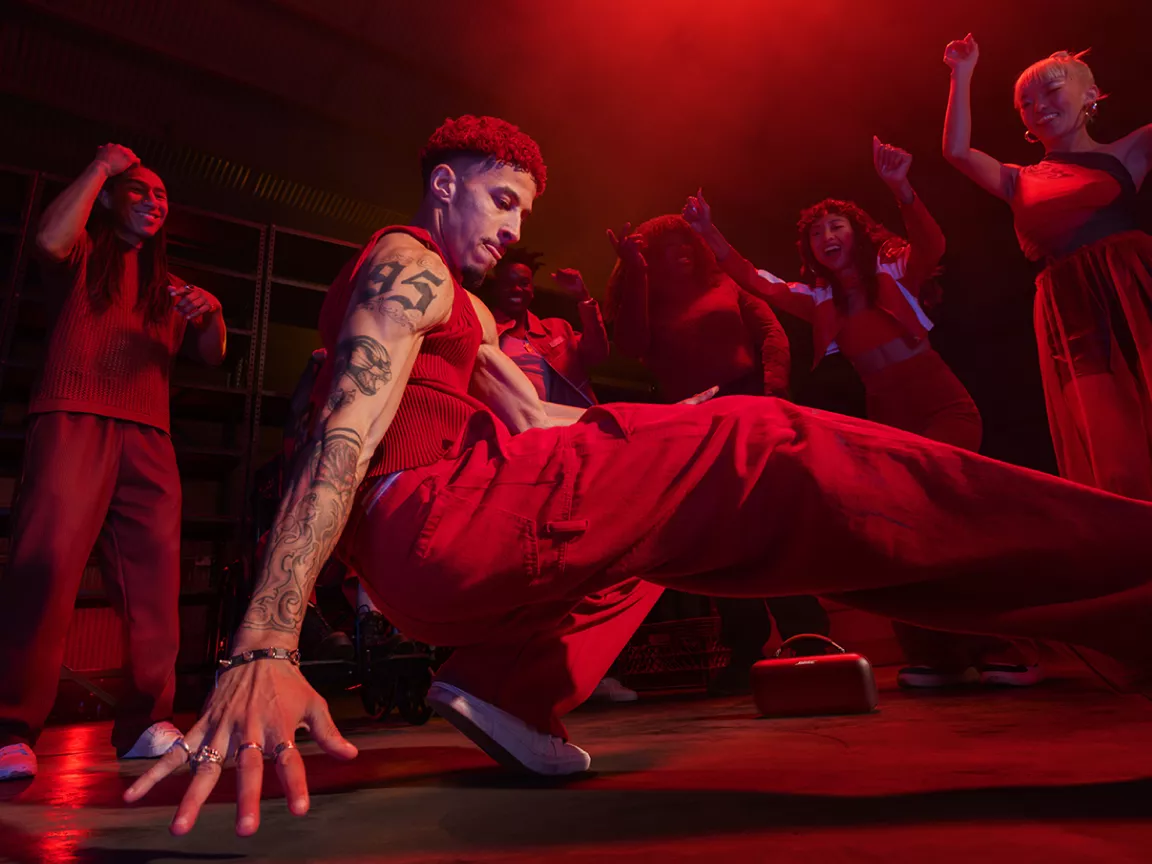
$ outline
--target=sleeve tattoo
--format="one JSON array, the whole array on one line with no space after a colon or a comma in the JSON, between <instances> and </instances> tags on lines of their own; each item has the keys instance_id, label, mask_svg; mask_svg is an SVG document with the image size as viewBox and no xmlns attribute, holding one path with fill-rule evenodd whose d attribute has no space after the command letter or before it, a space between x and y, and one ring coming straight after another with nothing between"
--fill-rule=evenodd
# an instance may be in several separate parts
<instances>
[{"instance_id":1,"label":"sleeve tattoo","mask_svg":"<svg viewBox=\"0 0 1152 864\"><path fill-rule=\"evenodd\" d=\"M241 626L248 629L296 633L302 620L313 581L334 547L342 531L359 482L358 467L364 441L354 429L335 428L325 432L322 440L313 443L305 456L297 461L296 476L289 493L289 509L284 513L271 540L265 572L255 591ZM303 497L293 493L314 478Z\"/></svg>"},{"instance_id":2,"label":"sleeve tattoo","mask_svg":"<svg viewBox=\"0 0 1152 864\"><path fill-rule=\"evenodd\" d=\"M388 383L392 377L390 355L386 348L377 340L364 336L357 336L344 341L337 348L337 364L334 377L334 388L327 404L331 410L349 404L360 394L371 396L376 394L380 387Z\"/></svg>"},{"instance_id":3,"label":"sleeve tattoo","mask_svg":"<svg viewBox=\"0 0 1152 864\"><path fill-rule=\"evenodd\" d=\"M313 581L330 555L344 527L361 478L359 474L364 445L362 436L354 429L336 426L327 428L296 455L287 489L288 493L269 544L265 567L241 626L247 629L296 633L302 620ZM363 396L374 396L392 379L391 360L388 350L379 341L367 336L354 336L339 344L335 352L335 374L328 406L331 411Z\"/></svg>"}]
</instances>

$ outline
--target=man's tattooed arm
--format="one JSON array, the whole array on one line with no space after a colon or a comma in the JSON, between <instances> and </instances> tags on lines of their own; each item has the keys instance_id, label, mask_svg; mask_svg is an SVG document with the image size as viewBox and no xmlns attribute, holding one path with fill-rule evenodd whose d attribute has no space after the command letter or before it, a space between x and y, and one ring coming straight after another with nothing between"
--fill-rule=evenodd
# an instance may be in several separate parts
<instances>
[{"instance_id":1,"label":"man's tattooed arm","mask_svg":"<svg viewBox=\"0 0 1152 864\"><path fill-rule=\"evenodd\" d=\"M241 631L271 631L270 636L287 637L294 645L315 578L334 547L346 522L355 491L363 475L361 466L364 441L360 432L351 428L337 427L325 430L322 437L309 443L296 457L292 482L269 542L269 551L262 575L241 625Z\"/></svg>"},{"instance_id":2,"label":"man's tattooed arm","mask_svg":"<svg viewBox=\"0 0 1152 864\"><path fill-rule=\"evenodd\" d=\"M452 287L446 270L439 263L438 283L425 277L419 251L407 265L397 260L395 245L381 242L373 259L364 266L357 292L350 304L341 337L328 362L333 364L333 378L328 400L320 412L312 435L296 454L250 604L235 638L234 651L266 647L295 647L308 599L317 575L336 546L369 463L395 413L424 332L447 318L451 311L451 292L437 290L441 281ZM377 276L392 273L389 264L401 264L386 287ZM392 307L406 312L402 320L389 312ZM424 289L433 293L425 303Z\"/></svg>"},{"instance_id":3,"label":"man's tattooed arm","mask_svg":"<svg viewBox=\"0 0 1152 864\"><path fill-rule=\"evenodd\" d=\"M328 423L316 439L310 441L294 460L291 483L272 532L262 580L254 594L241 627L250 630L269 630L292 635L297 633L314 580L331 553L348 518L349 509L367 464L364 452L364 434L360 429ZM338 409L352 404L358 396L378 396L381 387L392 381L391 358L386 346L371 336L360 335L344 340L335 351L337 367L327 413L330 422Z\"/></svg>"},{"instance_id":4,"label":"man's tattooed arm","mask_svg":"<svg viewBox=\"0 0 1152 864\"><path fill-rule=\"evenodd\" d=\"M334 374L334 387L328 401L328 407L332 410L351 403L358 394L374 396L392 379L391 363L387 350L376 340L361 335L346 340L338 346L337 355L339 363Z\"/></svg>"}]
</instances>

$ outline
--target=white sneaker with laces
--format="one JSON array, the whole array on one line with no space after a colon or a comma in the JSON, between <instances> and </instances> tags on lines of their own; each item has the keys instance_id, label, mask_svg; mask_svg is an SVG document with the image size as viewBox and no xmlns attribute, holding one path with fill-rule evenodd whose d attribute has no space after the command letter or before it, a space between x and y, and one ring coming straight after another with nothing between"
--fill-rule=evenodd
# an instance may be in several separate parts
<instances>
[{"instance_id":1,"label":"white sneaker with laces","mask_svg":"<svg viewBox=\"0 0 1152 864\"><path fill-rule=\"evenodd\" d=\"M509 713L458 688L442 682L434 682L428 692L427 701L433 709L501 765L514 770L526 770L540 775L559 776L588 771L591 756L580 748L556 736L537 731Z\"/></svg>"},{"instance_id":2,"label":"white sneaker with laces","mask_svg":"<svg viewBox=\"0 0 1152 864\"><path fill-rule=\"evenodd\" d=\"M23 743L17 743L0 748L0 781L34 778L38 770L37 759L31 747Z\"/></svg>"},{"instance_id":3,"label":"white sneaker with laces","mask_svg":"<svg viewBox=\"0 0 1152 864\"><path fill-rule=\"evenodd\" d=\"M176 741L184 736L181 732L173 723L162 721L153 724L139 737L131 749L119 758L128 759L150 759L159 758L169 751Z\"/></svg>"},{"instance_id":4,"label":"white sneaker with laces","mask_svg":"<svg viewBox=\"0 0 1152 864\"><path fill-rule=\"evenodd\" d=\"M610 677L605 677L599 683L589 698L616 703L634 702L639 698L637 692L625 686L617 679Z\"/></svg>"}]
</instances>

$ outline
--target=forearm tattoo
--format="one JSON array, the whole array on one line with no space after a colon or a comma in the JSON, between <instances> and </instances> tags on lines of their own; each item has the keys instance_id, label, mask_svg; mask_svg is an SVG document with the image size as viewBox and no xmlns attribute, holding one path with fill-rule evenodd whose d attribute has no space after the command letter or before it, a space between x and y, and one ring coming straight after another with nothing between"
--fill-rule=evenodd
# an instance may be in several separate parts
<instances>
[{"instance_id":1,"label":"forearm tattoo","mask_svg":"<svg viewBox=\"0 0 1152 864\"><path fill-rule=\"evenodd\" d=\"M345 525L360 479L360 461L364 442L356 430L335 427L327 431L295 460L289 491L272 534L263 572L241 625L241 629L273 631L291 634L298 633L312 588L321 568L330 555Z\"/></svg>"},{"instance_id":2,"label":"forearm tattoo","mask_svg":"<svg viewBox=\"0 0 1152 864\"><path fill-rule=\"evenodd\" d=\"M418 326L436 296L435 290L445 282L445 275L433 271L438 268L439 261L431 256L423 256L418 259L403 253L398 253L377 262L369 274L359 300L360 307L375 312L385 314L393 320L413 330ZM423 269L403 280L398 279L404 270L414 265Z\"/></svg>"},{"instance_id":3,"label":"forearm tattoo","mask_svg":"<svg viewBox=\"0 0 1152 864\"><path fill-rule=\"evenodd\" d=\"M344 341L337 346L334 379L334 387L327 406L332 410L356 400L358 394L373 396L392 379L391 357L384 345L370 337L358 336Z\"/></svg>"}]
</instances>

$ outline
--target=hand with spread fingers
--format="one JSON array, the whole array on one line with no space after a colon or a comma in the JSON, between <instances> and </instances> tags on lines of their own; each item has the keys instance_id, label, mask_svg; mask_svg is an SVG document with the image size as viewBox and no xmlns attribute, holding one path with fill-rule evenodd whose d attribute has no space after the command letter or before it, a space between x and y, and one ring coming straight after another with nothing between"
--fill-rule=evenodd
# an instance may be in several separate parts
<instances>
[{"instance_id":1,"label":"hand with spread fingers","mask_svg":"<svg viewBox=\"0 0 1152 864\"><path fill-rule=\"evenodd\" d=\"M193 828L204 804L221 777L226 760L234 757L237 774L237 835L248 836L258 831L264 759L273 760L291 813L301 816L307 813L310 803L303 759L294 741L296 729L303 727L328 755L347 761L357 756L356 747L339 734L323 698L307 683L296 664L283 661L291 652L281 650L281 656L244 662L222 672L197 724L123 794L125 802L132 803L143 799L156 784L188 763L192 776L169 830L176 835L186 834Z\"/></svg>"},{"instance_id":2,"label":"hand with spread fingers","mask_svg":"<svg viewBox=\"0 0 1152 864\"><path fill-rule=\"evenodd\" d=\"M618 233L611 229L607 229L607 238L618 256L625 264L641 268L646 268L647 264L644 254L645 248L643 237L637 233L633 233L631 223L624 224Z\"/></svg>"}]
</instances>

